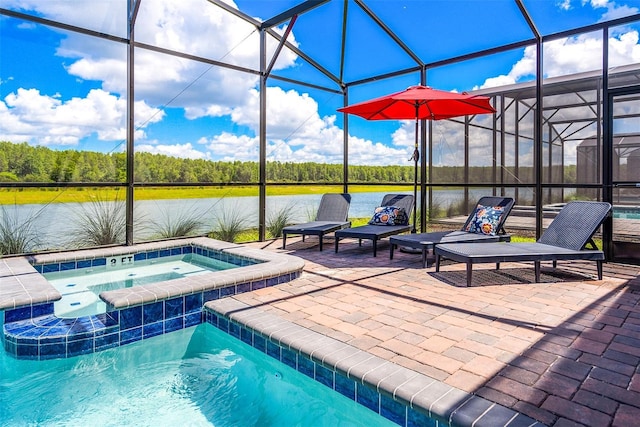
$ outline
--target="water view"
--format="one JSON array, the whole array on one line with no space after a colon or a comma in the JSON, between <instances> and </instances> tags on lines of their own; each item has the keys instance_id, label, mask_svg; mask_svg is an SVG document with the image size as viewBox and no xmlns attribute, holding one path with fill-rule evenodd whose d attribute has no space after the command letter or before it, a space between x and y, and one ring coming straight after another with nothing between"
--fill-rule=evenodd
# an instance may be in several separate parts
<instances>
[{"instance_id":1,"label":"water view","mask_svg":"<svg viewBox=\"0 0 640 427\"><path fill-rule=\"evenodd\" d=\"M246 220L247 227L256 226L258 215L258 197L227 197L220 198L149 200L135 201L134 224L136 232L136 240L147 238L153 235L153 231L149 229L149 224L166 222L172 218L191 216L201 219L205 224L202 233L211 230L216 223L216 219L223 213L230 213ZM81 220L80 216L90 211L85 207L91 203L54 203L47 205L39 205L33 204L8 206L8 210L18 218L33 218L33 226L38 232L41 247L50 248L65 246L77 225ZM267 216L285 210L290 210L292 222L306 222L314 217L322 195L271 196L267 198ZM368 192L366 193L353 193L349 214L349 218L365 218L371 216L375 207L379 205L386 192ZM465 193L461 190L439 190L433 192L433 204L443 208L462 200ZM470 200L476 200L488 191L484 189L470 189L469 194ZM60 218L60 222L53 222L50 218Z\"/></svg>"}]
</instances>

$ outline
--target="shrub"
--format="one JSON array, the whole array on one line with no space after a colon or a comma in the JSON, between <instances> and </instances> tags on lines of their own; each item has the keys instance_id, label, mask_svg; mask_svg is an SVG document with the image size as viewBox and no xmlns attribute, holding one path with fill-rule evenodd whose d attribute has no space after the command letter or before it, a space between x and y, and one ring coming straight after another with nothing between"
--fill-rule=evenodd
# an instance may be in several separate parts
<instances>
[{"instance_id":1,"label":"shrub","mask_svg":"<svg viewBox=\"0 0 640 427\"><path fill-rule=\"evenodd\" d=\"M434 198L429 206L427 210L427 220L429 221L444 217L446 212L443 206L442 201L437 198Z\"/></svg>"},{"instance_id":2,"label":"shrub","mask_svg":"<svg viewBox=\"0 0 640 427\"><path fill-rule=\"evenodd\" d=\"M0 206L0 255L5 255L26 253L33 250L39 245L39 235L35 226L35 221L38 217L38 213L28 215L23 221L19 218L17 206L14 206L14 211L10 212L5 206Z\"/></svg>"},{"instance_id":3,"label":"shrub","mask_svg":"<svg viewBox=\"0 0 640 427\"><path fill-rule=\"evenodd\" d=\"M189 210L185 210L175 213L165 210L161 221L151 221L151 228L156 235L161 238L170 238L187 236L192 235L196 235L203 231L205 224L202 219L202 213L197 211Z\"/></svg>"},{"instance_id":4,"label":"shrub","mask_svg":"<svg viewBox=\"0 0 640 427\"><path fill-rule=\"evenodd\" d=\"M240 234L247 228L248 220L247 218L242 216L239 209L232 209L231 211L223 210L215 219L215 224L214 228L210 233L210 237L220 240L230 242L235 242Z\"/></svg>"},{"instance_id":5,"label":"shrub","mask_svg":"<svg viewBox=\"0 0 640 427\"><path fill-rule=\"evenodd\" d=\"M461 200L454 201L450 203L446 210L446 216L448 217L452 217L457 215L466 214L466 206L465 202L462 198Z\"/></svg>"},{"instance_id":6,"label":"shrub","mask_svg":"<svg viewBox=\"0 0 640 427\"><path fill-rule=\"evenodd\" d=\"M79 210L76 216L76 221L73 229L71 233L71 245L77 247L85 247L109 245L121 243L125 241L126 224L125 211L125 205L124 201L120 201L117 194L114 201L108 200L99 194L91 196L93 201L79 204Z\"/></svg>"},{"instance_id":7,"label":"shrub","mask_svg":"<svg viewBox=\"0 0 640 427\"><path fill-rule=\"evenodd\" d=\"M293 216L293 209L290 205L282 208L275 212L271 213L268 217L266 221L266 230L269 235L274 238L281 237L283 229L286 225L292 222Z\"/></svg>"}]
</instances>

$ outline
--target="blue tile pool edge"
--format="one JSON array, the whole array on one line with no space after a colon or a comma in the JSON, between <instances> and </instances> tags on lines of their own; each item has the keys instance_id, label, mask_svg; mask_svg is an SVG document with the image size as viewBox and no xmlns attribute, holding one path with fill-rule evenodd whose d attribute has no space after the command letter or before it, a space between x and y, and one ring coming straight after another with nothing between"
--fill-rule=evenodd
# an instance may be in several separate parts
<instances>
[{"instance_id":1,"label":"blue tile pool edge","mask_svg":"<svg viewBox=\"0 0 640 427\"><path fill-rule=\"evenodd\" d=\"M149 259L159 259L172 256L194 254L235 265L239 267L261 263L265 261L222 251L218 249L211 249L195 243L189 243L176 246L172 246L162 249L147 249L118 254L111 256L104 256L90 257L71 260L65 260L50 262L43 262L31 261L32 265L37 272L42 274L47 273L105 266L107 258L111 258L121 256L132 256L136 262Z\"/></svg>"},{"instance_id":2,"label":"blue tile pool edge","mask_svg":"<svg viewBox=\"0 0 640 427\"><path fill-rule=\"evenodd\" d=\"M301 272L292 272L267 280L262 279L151 302L112 311L102 314L71 319L56 318L53 313L53 303L39 304L1 311L3 318L3 344L6 352L19 359L43 360L69 357L96 352L150 338L154 336L193 326L203 322L203 306L206 302L290 281L300 276Z\"/></svg>"},{"instance_id":3,"label":"blue tile pool edge","mask_svg":"<svg viewBox=\"0 0 640 427\"><path fill-rule=\"evenodd\" d=\"M530 417L477 396L455 388L427 376L389 362L344 343L245 304L233 298L205 303L205 321L234 337L366 407L399 425L410 427L424 426L477 427L492 427L501 426L518 427L543 425Z\"/></svg>"}]
</instances>

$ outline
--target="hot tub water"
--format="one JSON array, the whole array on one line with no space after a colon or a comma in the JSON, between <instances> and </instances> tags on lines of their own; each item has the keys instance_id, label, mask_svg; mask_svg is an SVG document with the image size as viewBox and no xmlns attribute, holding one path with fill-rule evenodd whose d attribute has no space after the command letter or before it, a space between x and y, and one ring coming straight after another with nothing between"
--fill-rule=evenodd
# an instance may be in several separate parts
<instances>
[{"instance_id":1,"label":"hot tub water","mask_svg":"<svg viewBox=\"0 0 640 427\"><path fill-rule=\"evenodd\" d=\"M167 281L210 272L225 270L238 267L237 265L195 254L186 254L138 261L118 267L111 267L108 263L104 266L43 273L45 277L62 295L62 299L54 303L54 314L60 318L74 318L104 313L107 305L99 297L100 292Z\"/></svg>"}]
</instances>

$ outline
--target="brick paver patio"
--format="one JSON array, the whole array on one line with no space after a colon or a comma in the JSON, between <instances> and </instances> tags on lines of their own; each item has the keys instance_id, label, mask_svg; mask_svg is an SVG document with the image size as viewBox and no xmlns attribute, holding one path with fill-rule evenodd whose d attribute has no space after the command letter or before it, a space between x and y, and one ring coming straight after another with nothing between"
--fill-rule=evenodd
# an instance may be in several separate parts
<instances>
[{"instance_id":1,"label":"brick paver patio","mask_svg":"<svg viewBox=\"0 0 640 427\"><path fill-rule=\"evenodd\" d=\"M381 243L377 257L373 257L370 245L345 240L339 253L334 253L330 239L321 253L314 238L304 241L292 239L283 252L280 241L254 243L250 246L300 256L306 263L303 276L292 282L236 296L238 300L261 308L300 325L339 340L463 390L521 412L547 425L562 426L640 426L640 267L620 264L605 264L605 280L595 281L595 263L559 263L557 271L543 263L541 283L534 283L533 265L504 263L498 271L488 264L474 268L474 283L483 285L467 288L463 264L445 263L437 274L433 267L422 269L419 255L396 252L395 260L388 260L388 242Z\"/></svg>"}]
</instances>

